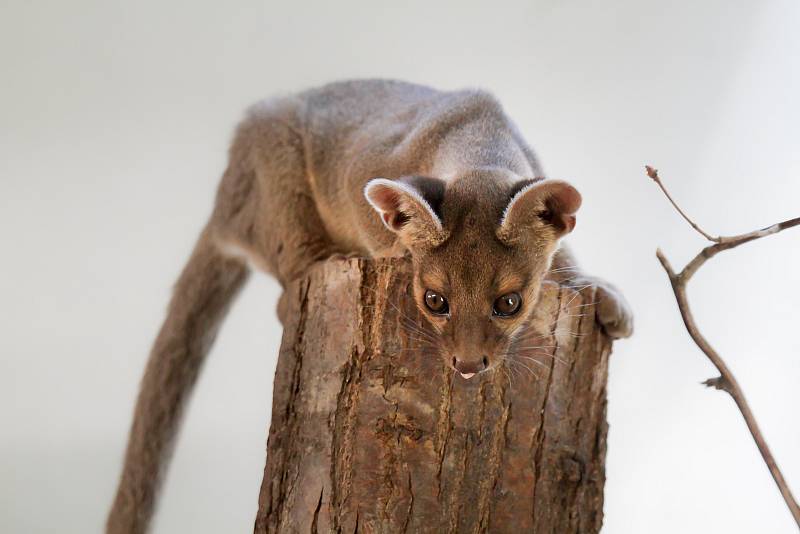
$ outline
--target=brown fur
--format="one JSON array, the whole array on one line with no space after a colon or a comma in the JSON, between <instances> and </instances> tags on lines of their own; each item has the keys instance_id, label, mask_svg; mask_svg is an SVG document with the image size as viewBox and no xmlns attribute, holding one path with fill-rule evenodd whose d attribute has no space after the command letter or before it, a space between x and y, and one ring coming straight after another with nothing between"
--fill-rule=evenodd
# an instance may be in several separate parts
<instances>
[{"instance_id":1,"label":"brown fur","mask_svg":"<svg viewBox=\"0 0 800 534\"><path fill-rule=\"evenodd\" d=\"M165 322L151 352L137 404L120 485L106 526L109 533L141 533L147 530L158 489L187 398L224 313L248 275L247 262L275 276L283 285L302 275L311 263L333 255L397 256L410 252L415 268L414 289L418 304L440 336L442 355L449 366L458 357L462 372L483 371L482 357L494 368L536 304L539 289L553 262L559 277L573 264L566 252L556 253L559 238L571 230L581 195L566 183L546 180L535 156L492 95L479 91L442 92L401 82L373 80L336 83L293 96L266 101L253 107L237 130L213 214L177 284ZM616 290L596 279L604 299L599 316L613 336L630 335L630 312ZM515 317L492 317L492 304L497 297L512 290L522 295L522 309ZM422 302L427 289L447 295L451 313L446 317L430 314Z\"/></svg>"}]
</instances>

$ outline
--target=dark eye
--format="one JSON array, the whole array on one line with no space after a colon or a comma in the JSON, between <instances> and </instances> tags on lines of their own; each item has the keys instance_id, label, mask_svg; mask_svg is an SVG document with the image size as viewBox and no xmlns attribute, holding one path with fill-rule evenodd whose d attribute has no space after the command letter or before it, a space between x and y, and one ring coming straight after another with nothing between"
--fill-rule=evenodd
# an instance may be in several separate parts
<instances>
[{"instance_id":1,"label":"dark eye","mask_svg":"<svg viewBox=\"0 0 800 534\"><path fill-rule=\"evenodd\" d=\"M425 306L432 312L439 315L444 315L448 313L449 309L447 299L438 292L431 290L427 290L424 296Z\"/></svg>"},{"instance_id":2,"label":"dark eye","mask_svg":"<svg viewBox=\"0 0 800 534\"><path fill-rule=\"evenodd\" d=\"M522 300L520 294L513 292L501 296L495 300L493 307L493 314L497 316L507 317L516 314L520 309Z\"/></svg>"}]
</instances>

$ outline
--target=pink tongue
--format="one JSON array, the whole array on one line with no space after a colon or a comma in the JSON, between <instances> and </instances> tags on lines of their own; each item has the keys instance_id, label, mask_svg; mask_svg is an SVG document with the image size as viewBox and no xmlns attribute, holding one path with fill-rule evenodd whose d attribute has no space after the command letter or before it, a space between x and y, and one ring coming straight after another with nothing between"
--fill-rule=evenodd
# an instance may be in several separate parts
<instances>
[{"instance_id":1,"label":"pink tongue","mask_svg":"<svg viewBox=\"0 0 800 534\"><path fill-rule=\"evenodd\" d=\"M461 376L465 379L469 379L476 375L474 374L476 373L460 373Z\"/></svg>"}]
</instances>

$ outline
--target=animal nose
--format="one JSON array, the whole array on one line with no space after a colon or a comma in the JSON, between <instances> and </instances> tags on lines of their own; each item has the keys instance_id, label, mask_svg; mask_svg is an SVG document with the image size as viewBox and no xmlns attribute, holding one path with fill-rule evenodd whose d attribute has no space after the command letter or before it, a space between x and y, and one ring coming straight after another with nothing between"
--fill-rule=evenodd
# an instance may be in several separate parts
<instances>
[{"instance_id":1,"label":"animal nose","mask_svg":"<svg viewBox=\"0 0 800 534\"><path fill-rule=\"evenodd\" d=\"M463 378L467 379L471 378L488 367L488 357L485 355L477 359L465 360L453 357L453 366L460 374Z\"/></svg>"}]
</instances>

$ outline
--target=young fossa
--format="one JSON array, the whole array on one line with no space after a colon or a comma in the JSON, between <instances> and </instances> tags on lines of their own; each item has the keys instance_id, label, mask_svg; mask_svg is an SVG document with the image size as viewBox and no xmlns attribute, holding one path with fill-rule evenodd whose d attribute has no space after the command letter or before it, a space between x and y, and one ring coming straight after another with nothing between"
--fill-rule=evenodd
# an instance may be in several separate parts
<instances>
[{"instance_id":1,"label":"young fossa","mask_svg":"<svg viewBox=\"0 0 800 534\"><path fill-rule=\"evenodd\" d=\"M225 312L249 275L249 265L274 275L284 287L316 261L338 254L376 257L410 255L414 268L413 286L416 303L438 336L443 364L454 368L464 380L502 365L514 337L530 316L545 277L598 285L598 320L612 337L630 336L633 318L622 296L609 284L580 274L559 240L573 229L582 196L565 181L546 179L535 155L492 95L474 90L447 92L396 81L369 80L336 83L293 96L265 101L254 106L237 129L212 215L175 287L167 317L154 344L141 385L120 483L107 525L108 533L145 533L186 401ZM285 305L278 304L278 315L283 318Z\"/></svg>"}]
</instances>

